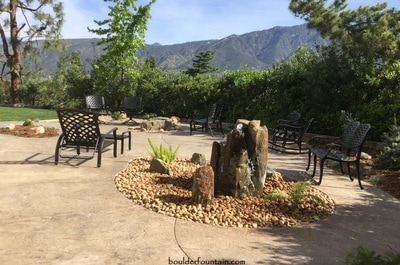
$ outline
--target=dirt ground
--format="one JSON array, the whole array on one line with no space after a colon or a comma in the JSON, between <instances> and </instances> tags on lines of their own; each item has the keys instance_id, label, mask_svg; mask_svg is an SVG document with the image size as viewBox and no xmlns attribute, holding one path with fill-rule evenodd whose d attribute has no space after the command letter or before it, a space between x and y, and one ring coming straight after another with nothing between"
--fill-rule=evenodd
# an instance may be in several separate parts
<instances>
[{"instance_id":1,"label":"dirt ground","mask_svg":"<svg viewBox=\"0 0 400 265\"><path fill-rule=\"evenodd\" d=\"M377 150L369 150L369 154L371 154L373 158L369 160L365 160L362 162L365 166L369 166L372 168L365 172L364 180L369 182L381 189L387 192L396 198L400 199L400 170L384 170L380 169L376 166L375 161L376 155L380 152ZM17 125L14 129L4 128L0 128L0 134L5 134L17 136L22 137L34 137L38 138L47 137L55 137L59 135L59 130L56 128L47 127L37 128L41 126L23 126Z\"/></svg>"}]
</instances>

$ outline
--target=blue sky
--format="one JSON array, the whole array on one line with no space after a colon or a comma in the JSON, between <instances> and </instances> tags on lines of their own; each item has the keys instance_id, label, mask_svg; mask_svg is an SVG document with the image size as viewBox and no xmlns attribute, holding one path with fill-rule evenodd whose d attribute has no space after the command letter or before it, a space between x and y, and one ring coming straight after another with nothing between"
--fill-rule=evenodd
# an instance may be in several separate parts
<instances>
[{"instance_id":1,"label":"blue sky","mask_svg":"<svg viewBox=\"0 0 400 265\"><path fill-rule=\"evenodd\" d=\"M164 45L180 43L199 40L220 39L233 34L242 34L254 31L267 29L277 26L289 26L301 24L305 22L295 16L288 10L289 0L157 0L150 11L152 17L149 21L146 36L146 42L150 44L157 42ZM93 21L107 19L108 3L101 0L68 0L63 2L65 7L65 22L63 33L63 38L86 38L99 37L88 32L87 27L97 28ZM371 5L385 1L383 0L348 0L349 8L356 8L361 5ZM400 0L387 0L388 6L400 9ZM147 2L143 0L139 0L138 4Z\"/></svg>"}]
</instances>

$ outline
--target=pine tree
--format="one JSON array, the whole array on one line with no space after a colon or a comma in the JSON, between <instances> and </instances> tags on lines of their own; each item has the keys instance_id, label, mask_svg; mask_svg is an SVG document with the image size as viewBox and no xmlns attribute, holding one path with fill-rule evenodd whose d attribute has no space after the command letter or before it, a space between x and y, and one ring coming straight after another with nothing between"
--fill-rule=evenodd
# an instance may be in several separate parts
<instances>
[{"instance_id":1,"label":"pine tree","mask_svg":"<svg viewBox=\"0 0 400 265\"><path fill-rule=\"evenodd\" d=\"M395 120L395 124L390 127L388 132L387 132L382 135L382 149L381 153L378 157L377 162L378 166L385 169L394 169L392 170L400 169L400 126L397 125Z\"/></svg>"}]
</instances>

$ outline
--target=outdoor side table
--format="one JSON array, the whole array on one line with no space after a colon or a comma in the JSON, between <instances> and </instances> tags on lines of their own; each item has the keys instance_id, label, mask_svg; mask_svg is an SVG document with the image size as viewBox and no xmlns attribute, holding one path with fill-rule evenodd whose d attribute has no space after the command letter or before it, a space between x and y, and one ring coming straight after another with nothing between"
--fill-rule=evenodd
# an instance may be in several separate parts
<instances>
[{"instance_id":1,"label":"outdoor side table","mask_svg":"<svg viewBox=\"0 0 400 265\"><path fill-rule=\"evenodd\" d=\"M121 133L123 134L117 134L117 140L121 141L121 154L125 153L124 152L124 143L125 139L128 139L128 149L131 150L131 131L127 130L129 131L125 131ZM111 138L112 140L112 137L110 136L105 137L108 139Z\"/></svg>"}]
</instances>

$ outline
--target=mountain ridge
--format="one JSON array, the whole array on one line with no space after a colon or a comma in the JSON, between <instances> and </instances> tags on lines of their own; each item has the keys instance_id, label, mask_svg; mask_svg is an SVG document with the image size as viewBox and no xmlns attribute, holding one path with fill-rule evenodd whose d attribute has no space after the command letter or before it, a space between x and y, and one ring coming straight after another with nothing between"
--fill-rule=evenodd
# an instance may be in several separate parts
<instances>
[{"instance_id":1,"label":"mountain ridge","mask_svg":"<svg viewBox=\"0 0 400 265\"><path fill-rule=\"evenodd\" d=\"M251 70L258 70L265 69L273 65L277 61L282 60L286 60L300 47L306 45L313 48L316 44L324 44L326 42L317 31L308 29L304 23L303 25L291 26L287 27L279 26L264 30L255 31L239 35L233 34L220 39L193 41L175 44L164 45L157 43L147 45L146 49L140 50L137 54L139 58L147 58L153 56L158 66L168 71L181 71L190 67L195 56L203 51L210 50L216 51L212 64L218 68L218 72L241 69L245 67ZM93 38L87 39L67 39L67 54L74 52L79 51L85 70L89 71L91 68L91 64L102 52L102 46L95 45L101 39ZM49 52L42 60L42 64L45 71L51 73L56 67L60 54L56 52Z\"/></svg>"}]
</instances>

